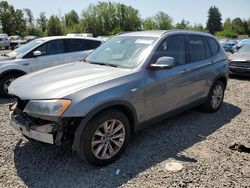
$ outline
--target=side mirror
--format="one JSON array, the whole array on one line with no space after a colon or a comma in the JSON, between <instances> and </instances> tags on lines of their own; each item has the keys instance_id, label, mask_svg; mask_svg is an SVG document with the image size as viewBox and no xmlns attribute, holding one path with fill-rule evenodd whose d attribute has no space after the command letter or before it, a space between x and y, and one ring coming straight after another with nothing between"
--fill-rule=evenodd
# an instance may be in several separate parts
<instances>
[{"instance_id":1,"label":"side mirror","mask_svg":"<svg viewBox=\"0 0 250 188\"><path fill-rule=\"evenodd\" d=\"M33 54L35 57L40 56L42 55L41 51L34 51Z\"/></svg>"},{"instance_id":2,"label":"side mirror","mask_svg":"<svg viewBox=\"0 0 250 188\"><path fill-rule=\"evenodd\" d=\"M174 58L165 56L166 57L160 57L155 64L151 64L151 68L156 69L170 69L174 67Z\"/></svg>"}]
</instances>

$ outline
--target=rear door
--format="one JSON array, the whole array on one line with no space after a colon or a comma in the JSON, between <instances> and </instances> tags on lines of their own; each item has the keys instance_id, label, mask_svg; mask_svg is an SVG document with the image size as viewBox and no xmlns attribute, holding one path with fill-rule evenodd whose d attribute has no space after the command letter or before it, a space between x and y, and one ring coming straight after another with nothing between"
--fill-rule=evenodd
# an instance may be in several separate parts
<instances>
[{"instance_id":1,"label":"rear door","mask_svg":"<svg viewBox=\"0 0 250 188\"><path fill-rule=\"evenodd\" d=\"M65 40L65 50L67 54L67 58L71 61L76 61L84 59L92 50L98 47L101 43L100 41L91 40L85 39L69 39Z\"/></svg>"},{"instance_id":2,"label":"rear door","mask_svg":"<svg viewBox=\"0 0 250 188\"><path fill-rule=\"evenodd\" d=\"M210 82L209 84L209 77L211 77L213 73L211 68L212 62L213 64L213 59L211 59L211 51L208 44L205 36L199 35L189 35L186 37L186 41L188 49L188 67L187 72L190 72L189 77L192 81L192 88L188 102L190 101L190 102L194 101L198 99L201 99L206 97L211 84Z\"/></svg>"}]
</instances>

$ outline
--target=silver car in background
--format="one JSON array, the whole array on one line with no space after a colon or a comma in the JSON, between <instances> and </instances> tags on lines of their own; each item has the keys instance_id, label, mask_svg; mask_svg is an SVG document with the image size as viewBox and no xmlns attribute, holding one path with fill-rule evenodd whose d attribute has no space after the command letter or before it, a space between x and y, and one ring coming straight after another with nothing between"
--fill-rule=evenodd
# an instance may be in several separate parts
<instances>
[{"instance_id":1,"label":"silver car in background","mask_svg":"<svg viewBox=\"0 0 250 188\"><path fill-rule=\"evenodd\" d=\"M232 76L233 75L250 76L250 44L246 45L245 45L237 51L231 55L229 57L229 62L230 60L229 67L229 72Z\"/></svg>"},{"instance_id":2,"label":"silver car in background","mask_svg":"<svg viewBox=\"0 0 250 188\"><path fill-rule=\"evenodd\" d=\"M225 52L212 35L198 32L184 31L174 31L150 31L125 33L108 40L89 55L84 62L74 62L29 74L14 81L9 88L10 93L18 97L18 102L10 107L10 119L14 128L27 137L33 139L52 144L62 144L67 140L71 140L73 150L79 154L80 158L93 165L100 166L109 164L118 158L126 148L131 134L141 129L150 122L157 120L161 117L167 117L201 104L203 110L210 112L216 112L222 104L228 76L228 64Z\"/></svg>"},{"instance_id":3,"label":"silver car in background","mask_svg":"<svg viewBox=\"0 0 250 188\"><path fill-rule=\"evenodd\" d=\"M0 49L4 48L5 49L9 49L10 47L10 42L8 38L9 37L4 36L0 36Z\"/></svg>"}]
</instances>

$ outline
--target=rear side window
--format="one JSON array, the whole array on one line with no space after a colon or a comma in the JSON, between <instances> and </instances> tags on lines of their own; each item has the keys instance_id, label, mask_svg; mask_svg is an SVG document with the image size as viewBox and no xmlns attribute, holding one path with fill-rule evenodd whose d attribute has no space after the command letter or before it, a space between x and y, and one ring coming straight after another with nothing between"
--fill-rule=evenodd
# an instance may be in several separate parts
<instances>
[{"instance_id":1,"label":"rear side window","mask_svg":"<svg viewBox=\"0 0 250 188\"><path fill-rule=\"evenodd\" d=\"M212 55L212 56L216 54L216 52L217 54L219 50L219 46L215 39L210 37L207 37L208 44L210 48Z\"/></svg>"},{"instance_id":2,"label":"rear side window","mask_svg":"<svg viewBox=\"0 0 250 188\"><path fill-rule=\"evenodd\" d=\"M90 50L95 49L101 45L101 42L100 41L86 40L86 50Z\"/></svg>"},{"instance_id":3,"label":"rear side window","mask_svg":"<svg viewBox=\"0 0 250 188\"><path fill-rule=\"evenodd\" d=\"M189 36L188 44L189 48L189 50L190 62L194 62L199 61L205 59L206 59L206 53L203 37L199 36Z\"/></svg>"},{"instance_id":4,"label":"rear side window","mask_svg":"<svg viewBox=\"0 0 250 188\"><path fill-rule=\"evenodd\" d=\"M67 40L66 41L66 52L74 52L87 50L91 50L96 48L102 43L98 41L85 40L83 39L69 39Z\"/></svg>"},{"instance_id":5,"label":"rear side window","mask_svg":"<svg viewBox=\"0 0 250 188\"><path fill-rule=\"evenodd\" d=\"M50 42L49 42L47 47L47 51L46 55L54 55L64 53L64 47L63 40L55 40Z\"/></svg>"}]
</instances>

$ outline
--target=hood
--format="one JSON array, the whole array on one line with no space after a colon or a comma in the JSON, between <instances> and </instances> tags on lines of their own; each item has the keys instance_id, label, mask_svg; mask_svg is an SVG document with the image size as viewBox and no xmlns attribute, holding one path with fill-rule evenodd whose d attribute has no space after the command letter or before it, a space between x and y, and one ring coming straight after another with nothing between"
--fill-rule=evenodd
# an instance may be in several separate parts
<instances>
[{"instance_id":1,"label":"hood","mask_svg":"<svg viewBox=\"0 0 250 188\"><path fill-rule=\"evenodd\" d=\"M16 58L14 57L0 56L0 63L8 63L9 60L13 60Z\"/></svg>"},{"instance_id":2,"label":"hood","mask_svg":"<svg viewBox=\"0 0 250 188\"><path fill-rule=\"evenodd\" d=\"M231 61L249 61L250 63L250 53L241 53L237 52L233 54L229 57Z\"/></svg>"},{"instance_id":3,"label":"hood","mask_svg":"<svg viewBox=\"0 0 250 188\"><path fill-rule=\"evenodd\" d=\"M112 67L97 65L90 64L81 62L75 62L77 63L72 63L54 67L40 71L29 74L21 77L12 82L8 89L10 93L15 95L24 100L35 99L41 99L62 98L68 95L78 91L110 80L128 74L131 70Z\"/></svg>"}]
</instances>

